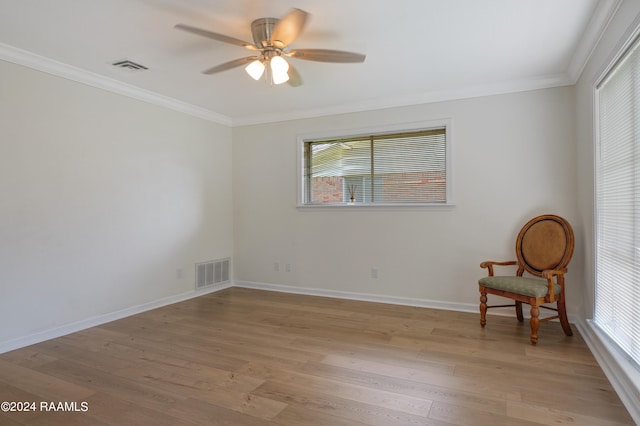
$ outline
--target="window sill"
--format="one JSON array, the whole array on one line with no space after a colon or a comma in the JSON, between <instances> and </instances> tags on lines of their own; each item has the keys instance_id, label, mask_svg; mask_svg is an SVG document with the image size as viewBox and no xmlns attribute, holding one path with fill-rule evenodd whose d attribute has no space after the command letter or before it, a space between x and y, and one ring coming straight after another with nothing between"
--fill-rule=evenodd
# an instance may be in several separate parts
<instances>
[{"instance_id":1,"label":"window sill","mask_svg":"<svg viewBox=\"0 0 640 426\"><path fill-rule=\"evenodd\" d=\"M378 203L374 204L370 203L336 203L334 204L298 204L295 208L302 209L345 209L347 210L352 209L356 210L365 209L393 209L398 208L402 209L427 208L452 208L456 205L452 203L390 203L386 204Z\"/></svg>"},{"instance_id":2,"label":"window sill","mask_svg":"<svg viewBox=\"0 0 640 426\"><path fill-rule=\"evenodd\" d=\"M586 322L580 321L576 323L580 332L595 358L609 380L632 417L637 423L640 419L639 399L640 391L640 371L634 362L615 345L610 339L593 321L588 319Z\"/></svg>"}]
</instances>

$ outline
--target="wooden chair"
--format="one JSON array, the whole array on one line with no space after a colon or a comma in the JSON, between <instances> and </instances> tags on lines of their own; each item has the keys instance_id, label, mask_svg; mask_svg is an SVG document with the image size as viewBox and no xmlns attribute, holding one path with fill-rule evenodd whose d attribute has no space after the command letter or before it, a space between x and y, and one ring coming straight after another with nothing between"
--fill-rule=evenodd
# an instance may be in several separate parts
<instances>
[{"instance_id":1,"label":"wooden chair","mask_svg":"<svg viewBox=\"0 0 640 426\"><path fill-rule=\"evenodd\" d=\"M530 305L531 344L535 345L538 340L538 330L540 322L558 318L566 335L570 337L573 333L567 318L565 303L565 283L564 276L567 272L567 266L572 256L574 248L574 235L570 224L563 218L553 215L542 215L532 219L526 223L519 233L516 242L516 261L497 262L487 261L481 263L479 267L488 269L488 276L479 280L480 302L480 325L485 328L487 308L515 306L517 320L523 323L522 302ZM518 265L515 276L494 276L494 266ZM514 305L487 305L487 293L515 300ZM540 307L556 311L557 315L543 319L539 318ZM556 308L541 305L556 302ZM525 271L535 277L522 276Z\"/></svg>"}]
</instances>

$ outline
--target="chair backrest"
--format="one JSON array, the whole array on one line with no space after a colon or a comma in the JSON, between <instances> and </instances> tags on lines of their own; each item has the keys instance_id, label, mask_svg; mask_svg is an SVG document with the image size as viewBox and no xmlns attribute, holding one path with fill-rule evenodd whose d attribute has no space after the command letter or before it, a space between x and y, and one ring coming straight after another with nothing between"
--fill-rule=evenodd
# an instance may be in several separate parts
<instances>
[{"instance_id":1,"label":"chair backrest","mask_svg":"<svg viewBox=\"0 0 640 426\"><path fill-rule=\"evenodd\" d=\"M566 268L572 256L574 248L574 234L570 225L564 218L554 215L541 215L530 220L519 232L516 243L516 254L519 264L518 276L522 274L522 269L540 278L542 271L549 269L561 269Z\"/></svg>"}]
</instances>

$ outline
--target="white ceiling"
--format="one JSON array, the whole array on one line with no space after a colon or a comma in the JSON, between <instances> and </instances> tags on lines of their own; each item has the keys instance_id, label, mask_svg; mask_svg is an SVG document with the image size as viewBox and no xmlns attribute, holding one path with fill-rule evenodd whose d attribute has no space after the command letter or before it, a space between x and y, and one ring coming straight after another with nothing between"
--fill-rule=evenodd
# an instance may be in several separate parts
<instances>
[{"instance_id":1,"label":"white ceiling","mask_svg":"<svg viewBox=\"0 0 640 426\"><path fill-rule=\"evenodd\" d=\"M237 125L404 105L573 84L619 0L611 0L199 0L0 0L0 58L192 113L227 124ZM274 86L252 80L240 67L212 75L202 75L201 70L250 54L247 50L174 29L176 23L185 23L251 42L250 22L258 17L280 17L295 6L312 14L303 33L290 47L348 50L368 55L363 64L331 64L290 59L304 79L302 87ZM144 71L133 72L113 67L112 63L126 58L149 68Z\"/></svg>"}]
</instances>

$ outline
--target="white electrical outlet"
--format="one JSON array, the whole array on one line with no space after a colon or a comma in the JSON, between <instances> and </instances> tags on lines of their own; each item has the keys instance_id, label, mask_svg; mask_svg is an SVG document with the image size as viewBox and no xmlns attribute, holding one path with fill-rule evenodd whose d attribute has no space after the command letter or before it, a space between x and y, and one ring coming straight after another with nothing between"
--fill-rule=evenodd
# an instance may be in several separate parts
<instances>
[{"instance_id":1,"label":"white electrical outlet","mask_svg":"<svg viewBox=\"0 0 640 426\"><path fill-rule=\"evenodd\" d=\"M279 262L274 262L273 267L275 272L279 272L280 268Z\"/></svg>"},{"instance_id":2,"label":"white electrical outlet","mask_svg":"<svg viewBox=\"0 0 640 426\"><path fill-rule=\"evenodd\" d=\"M292 267L291 264L287 263L285 266L285 270L286 272L290 272L292 271Z\"/></svg>"},{"instance_id":3,"label":"white electrical outlet","mask_svg":"<svg viewBox=\"0 0 640 426\"><path fill-rule=\"evenodd\" d=\"M373 279L377 279L379 275L379 269L374 267L375 268L371 268L371 278Z\"/></svg>"}]
</instances>

